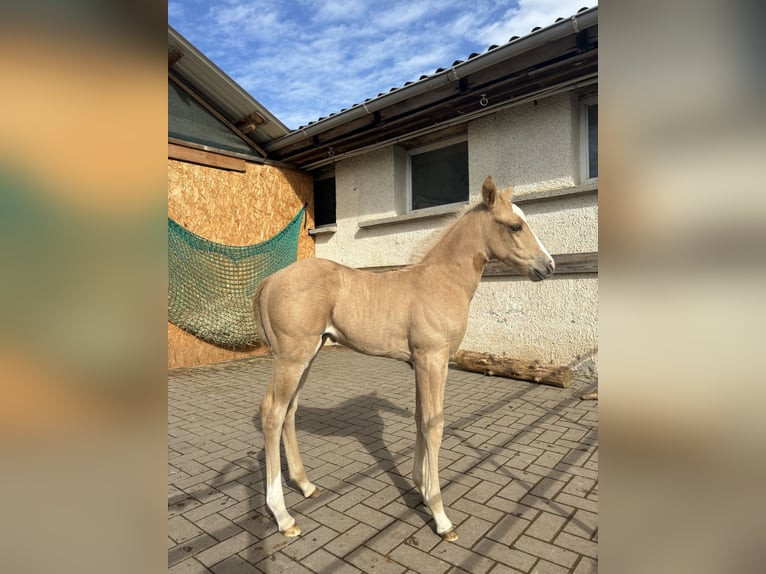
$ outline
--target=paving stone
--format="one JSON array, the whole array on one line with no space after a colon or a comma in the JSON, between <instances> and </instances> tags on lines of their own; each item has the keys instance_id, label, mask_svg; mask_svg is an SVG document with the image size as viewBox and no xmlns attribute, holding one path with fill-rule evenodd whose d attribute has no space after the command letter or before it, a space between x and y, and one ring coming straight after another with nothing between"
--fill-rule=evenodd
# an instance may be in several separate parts
<instances>
[{"instance_id":1,"label":"paving stone","mask_svg":"<svg viewBox=\"0 0 766 574\"><path fill-rule=\"evenodd\" d=\"M449 570L451 565L439 559L408 544L398 546L390 552L389 556L394 560L421 574L441 574Z\"/></svg>"},{"instance_id":2,"label":"paving stone","mask_svg":"<svg viewBox=\"0 0 766 574\"><path fill-rule=\"evenodd\" d=\"M497 497L494 497L487 502L487 505L506 514L512 515L527 520L533 520L538 515L540 511L529 506L516 502Z\"/></svg>"},{"instance_id":3,"label":"paving stone","mask_svg":"<svg viewBox=\"0 0 766 574\"><path fill-rule=\"evenodd\" d=\"M406 523L397 521L385 529L381 531L366 543L367 546L382 555L387 555L398 545L402 543L409 537L413 535L418 529Z\"/></svg>"},{"instance_id":4,"label":"paving stone","mask_svg":"<svg viewBox=\"0 0 766 574\"><path fill-rule=\"evenodd\" d=\"M598 528L598 515L593 513L578 509L567 523L563 530L573 535L588 539L591 538Z\"/></svg>"},{"instance_id":5,"label":"paving stone","mask_svg":"<svg viewBox=\"0 0 766 574\"><path fill-rule=\"evenodd\" d=\"M365 504L373 508L380 508L395 500L401 499L402 495L398 488L388 485L365 500Z\"/></svg>"},{"instance_id":6,"label":"paving stone","mask_svg":"<svg viewBox=\"0 0 766 574\"><path fill-rule=\"evenodd\" d=\"M219 514L215 513L196 521L196 525L204 530L220 541L235 535L243 530L240 526Z\"/></svg>"},{"instance_id":7,"label":"paving stone","mask_svg":"<svg viewBox=\"0 0 766 574\"><path fill-rule=\"evenodd\" d=\"M364 523L379 531L390 525L395 519L389 515L373 509L363 504L357 504L359 505L352 506L345 511L345 514L360 522Z\"/></svg>"},{"instance_id":8,"label":"paving stone","mask_svg":"<svg viewBox=\"0 0 766 574\"><path fill-rule=\"evenodd\" d=\"M493 522L474 516L469 516L466 520L459 524L458 530L459 538L455 543L466 548L471 548L478 540L482 539L493 526Z\"/></svg>"},{"instance_id":9,"label":"paving stone","mask_svg":"<svg viewBox=\"0 0 766 574\"><path fill-rule=\"evenodd\" d=\"M193 521L201 519L214 513L219 512L238 503L236 499L226 496L215 499L198 507L184 513L184 515L188 520Z\"/></svg>"},{"instance_id":10,"label":"paving stone","mask_svg":"<svg viewBox=\"0 0 766 574\"><path fill-rule=\"evenodd\" d=\"M339 557L343 557L350 552L363 544L378 532L374 529L364 524L359 524L350 530L340 535L332 541L325 545L325 549Z\"/></svg>"},{"instance_id":11,"label":"paving stone","mask_svg":"<svg viewBox=\"0 0 766 574\"><path fill-rule=\"evenodd\" d=\"M243 501L237 502L218 511L218 513L231 520L235 520L245 514L264 505L265 503L265 498L262 494L257 496Z\"/></svg>"},{"instance_id":12,"label":"paving stone","mask_svg":"<svg viewBox=\"0 0 766 574\"><path fill-rule=\"evenodd\" d=\"M538 516L531 524L526 531L526 534L535 538L548 542L552 541L553 539L563 527L567 523L567 519L561 516L545 512L541 512Z\"/></svg>"},{"instance_id":13,"label":"paving stone","mask_svg":"<svg viewBox=\"0 0 766 574\"><path fill-rule=\"evenodd\" d=\"M182 561L168 568L168 574L207 574L211 572L208 568L192 557Z\"/></svg>"},{"instance_id":14,"label":"paving stone","mask_svg":"<svg viewBox=\"0 0 766 574\"><path fill-rule=\"evenodd\" d=\"M479 541L472 550L480 554L506 565L524 572L528 572L537 560L536 556L524 552L516 549L510 548L506 545L495 542L487 538Z\"/></svg>"},{"instance_id":15,"label":"paving stone","mask_svg":"<svg viewBox=\"0 0 766 574\"><path fill-rule=\"evenodd\" d=\"M373 574L399 574L407 570L406 566L402 565L395 561L390 557L382 555L365 546L355 550L346 556L346 560L356 566L363 572ZM328 572L333 571L335 570L328 570Z\"/></svg>"},{"instance_id":16,"label":"paving stone","mask_svg":"<svg viewBox=\"0 0 766 574\"><path fill-rule=\"evenodd\" d=\"M566 493L562 493L555 497L555 501L558 503L582 509L594 513L598 513L598 506L597 502L584 498Z\"/></svg>"},{"instance_id":17,"label":"paving stone","mask_svg":"<svg viewBox=\"0 0 766 574\"><path fill-rule=\"evenodd\" d=\"M244 559L250 563L256 565L265 559L279 552L289 545L298 541L298 538L288 538L277 532L267 537L262 539L238 553Z\"/></svg>"},{"instance_id":18,"label":"paving stone","mask_svg":"<svg viewBox=\"0 0 766 574\"><path fill-rule=\"evenodd\" d=\"M530 492L532 494L539 497L549 499L553 499L557 493L561 491L566 485L566 483L546 477L541 480Z\"/></svg>"},{"instance_id":19,"label":"paving stone","mask_svg":"<svg viewBox=\"0 0 766 574\"><path fill-rule=\"evenodd\" d=\"M429 552L434 556L454 566L448 572L455 572L464 571L473 574L483 574L489 571L495 564L495 562L477 553L450 542L442 541Z\"/></svg>"},{"instance_id":20,"label":"paving stone","mask_svg":"<svg viewBox=\"0 0 766 574\"><path fill-rule=\"evenodd\" d=\"M185 494L171 496L169 500L168 507L168 517L171 518L189 510L196 508L202 505L202 503L192 497Z\"/></svg>"},{"instance_id":21,"label":"paving stone","mask_svg":"<svg viewBox=\"0 0 766 574\"><path fill-rule=\"evenodd\" d=\"M310 570L281 553L275 553L261 561L256 565L260 571L267 573L294 574L313 574Z\"/></svg>"},{"instance_id":22,"label":"paving stone","mask_svg":"<svg viewBox=\"0 0 766 574\"><path fill-rule=\"evenodd\" d=\"M530 521L518 517L513 515L507 515L486 534L487 537L493 540L509 546L513 544L518 537L529 528Z\"/></svg>"},{"instance_id":23,"label":"paving stone","mask_svg":"<svg viewBox=\"0 0 766 574\"><path fill-rule=\"evenodd\" d=\"M492 569L492 574L515 574L522 573L525 571L509 567L503 564L498 564Z\"/></svg>"},{"instance_id":24,"label":"paving stone","mask_svg":"<svg viewBox=\"0 0 766 574\"><path fill-rule=\"evenodd\" d=\"M300 562L306 556L325 546L329 542L338 536L338 532L327 526L321 526L309 532L305 532L294 542L285 547L282 552L293 559Z\"/></svg>"},{"instance_id":25,"label":"paving stone","mask_svg":"<svg viewBox=\"0 0 766 574\"><path fill-rule=\"evenodd\" d=\"M182 561L191 556L195 556L202 551L216 544L217 540L208 534L204 533L175 546L168 551L168 564L173 565Z\"/></svg>"},{"instance_id":26,"label":"paving stone","mask_svg":"<svg viewBox=\"0 0 766 574\"><path fill-rule=\"evenodd\" d=\"M216 574L259 574L260 571L254 566L236 554L226 559L211 567L211 570Z\"/></svg>"},{"instance_id":27,"label":"paving stone","mask_svg":"<svg viewBox=\"0 0 766 574\"><path fill-rule=\"evenodd\" d=\"M203 504L219 499L224 498L225 494L214 487L206 483L201 483L185 489L185 493L191 496Z\"/></svg>"},{"instance_id":28,"label":"paving stone","mask_svg":"<svg viewBox=\"0 0 766 574\"><path fill-rule=\"evenodd\" d=\"M598 570L598 561L585 557L583 557L577 565L572 574L597 574Z\"/></svg>"},{"instance_id":29,"label":"paving stone","mask_svg":"<svg viewBox=\"0 0 766 574\"><path fill-rule=\"evenodd\" d=\"M532 555L541 557L547 560L563 566L570 567L577 561L578 555L573 552L560 548L556 546L530 537L522 534L514 543L513 547Z\"/></svg>"},{"instance_id":30,"label":"paving stone","mask_svg":"<svg viewBox=\"0 0 766 574\"><path fill-rule=\"evenodd\" d=\"M487 506L463 498L452 504L452 508L462 511L471 516L475 516L492 523L495 523L502 518L503 514L502 513Z\"/></svg>"},{"instance_id":31,"label":"paving stone","mask_svg":"<svg viewBox=\"0 0 766 574\"><path fill-rule=\"evenodd\" d=\"M263 539L277 532L277 526L273 518L269 515L264 510L260 512L256 510L247 513L233 520L233 522L257 537Z\"/></svg>"},{"instance_id":32,"label":"paving stone","mask_svg":"<svg viewBox=\"0 0 766 574\"><path fill-rule=\"evenodd\" d=\"M281 459L286 505L304 531L300 537L288 539L279 533L265 503L265 464L258 406L271 374L270 358L254 358L169 372L168 386L168 553L170 572L303 572L326 573L389 572L396 574L430 571L478 574L592 572L597 570L598 506L598 406L578 400L588 384L574 381L570 389L557 389L450 369L445 405L445 433L440 455L440 479L446 511L461 532L459 541L448 544L434 533L434 524L411 480L415 438L413 377L410 368L400 363L332 348L319 353L302 394L297 419L298 435L308 475L323 491L323 496L308 500L288 481L285 457Z\"/></svg>"},{"instance_id":33,"label":"paving stone","mask_svg":"<svg viewBox=\"0 0 766 574\"><path fill-rule=\"evenodd\" d=\"M338 511L331 508L319 508L311 513L312 518L322 524L331 528L336 532L344 532L350 528L359 524L356 520Z\"/></svg>"},{"instance_id":34,"label":"paving stone","mask_svg":"<svg viewBox=\"0 0 766 574\"><path fill-rule=\"evenodd\" d=\"M515 480L497 492L497 495L504 498L515 501L519 501L531 490L532 486L521 481Z\"/></svg>"},{"instance_id":35,"label":"paving stone","mask_svg":"<svg viewBox=\"0 0 766 574\"><path fill-rule=\"evenodd\" d=\"M596 559L598 555L598 543L570 534L566 532L562 532L555 540L555 544L562 547L573 551L579 554L587 556Z\"/></svg>"},{"instance_id":36,"label":"paving stone","mask_svg":"<svg viewBox=\"0 0 766 574\"><path fill-rule=\"evenodd\" d=\"M466 498L472 501L483 504L499 491L502 486L486 481L477 485L464 495Z\"/></svg>"},{"instance_id":37,"label":"paving stone","mask_svg":"<svg viewBox=\"0 0 766 574\"><path fill-rule=\"evenodd\" d=\"M196 554L196 558L208 567L222 561L231 555L236 554L258 542L258 538L246 531L242 531L241 533L226 539L207 549L201 552Z\"/></svg>"},{"instance_id":38,"label":"paving stone","mask_svg":"<svg viewBox=\"0 0 766 574\"><path fill-rule=\"evenodd\" d=\"M536 509L566 517L570 517L576 510L572 507L564 504L558 501L558 499L554 501L542 498L529 494L521 499L521 503Z\"/></svg>"},{"instance_id":39,"label":"paving stone","mask_svg":"<svg viewBox=\"0 0 766 574\"><path fill-rule=\"evenodd\" d=\"M238 481L232 481L217 487L217 490L223 494L238 501L246 500L256 495L256 491L248 486ZM250 471L246 471L240 478L248 477L252 474Z\"/></svg>"},{"instance_id":40,"label":"paving stone","mask_svg":"<svg viewBox=\"0 0 766 574\"><path fill-rule=\"evenodd\" d=\"M180 543L202 533L202 530L192 522L182 516L173 516L168 521L168 529L167 527L168 536L172 538L176 543Z\"/></svg>"},{"instance_id":41,"label":"paving stone","mask_svg":"<svg viewBox=\"0 0 766 574\"><path fill-rule=\"evenodd\" d=\"M406 503L403 499L396 499L381 509L381 512L385 513L398 520L419 528L424 524L432 521L432 516L419 499L418 502L411 501L411 505ZM447 511L454 519L454 509L448 509Z\"/></svg>"},{"instance_id":42,"label":"paving stone","mask_svg":"<svg viewBox=\"0 0 766 574\"><path fill-rule=\"evenodd\" d=\"M535 574L568 574L572 571L570 569L544 560L539 560L535 565L532 571Z\"/></svg>"}]
</instances>

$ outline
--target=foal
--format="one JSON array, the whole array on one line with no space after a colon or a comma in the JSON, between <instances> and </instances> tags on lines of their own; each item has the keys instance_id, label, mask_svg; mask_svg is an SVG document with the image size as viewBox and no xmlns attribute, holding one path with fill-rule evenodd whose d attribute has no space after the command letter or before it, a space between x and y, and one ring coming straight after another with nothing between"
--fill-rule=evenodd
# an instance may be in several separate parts
<instances>
[{"instance_id":1,"label":"foal","mask_svg":"<svg viewBox=\"0 0 766 574\"><path fill-rule=\"evenodd\" d=\"M438 477L438 457L443 431L443 400L449 357L458 350L467 326L469 304L479 284L486 261L495 257L536 282L553 274L555 262L528 226L522 211L511 203L511 190L499 193L491 177L487 177L482 188L483 201L465 212L417 264L384 273L365 272L322 259L302 259L262 281L254 296L254 312L262 342L274 353L273 374L260 408L264 436L267 474L267 504L284 536L298 536L300 529L284 504L280 463L280 433L284 440L290 478L308 498L320 494L316 486L308 480L299 452L295 428L295 415L300 392L312 361L327 338L365 354L390 357L409 363L415 371L417 432L414 456L413 480L434 517L437 532L444 540L456 540L459 535L444 512Z\"/></svg>"}]
</instances>

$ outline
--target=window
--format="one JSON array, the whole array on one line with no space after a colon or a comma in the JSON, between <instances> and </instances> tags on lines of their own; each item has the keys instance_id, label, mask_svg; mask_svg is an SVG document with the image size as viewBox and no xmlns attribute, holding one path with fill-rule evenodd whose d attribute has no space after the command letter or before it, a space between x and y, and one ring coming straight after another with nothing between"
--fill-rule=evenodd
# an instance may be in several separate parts
<instances>
[{"instance_id":1,"label":"window","mask_svg":"<svg viewBox=\"0 0 766 574\"><path fill-rule=\"evenodd\" d=\"M583 181L594 179L598 177L598 105L596 96L582 100L581 107L581 163L582 177Z\"/></svg>"},{"instance_id":2,"label":"window","mask_svg":"<svg viewBox=\"0 0 766 574\"><path fill-rule=\"evenodd\" d=\"M315 226L318 227L325 225L336 224L336 182L335 177L326 177L314 181L314 206L315 210L314 214Z\"/></svg>"},{"instance_id":3,"label":"window","mask_svg":"<svg viewBox=\"0 0 766 574\"><path fill-rule=\"evenodd\" d=\"M450 143L441 143L415 149L409 151L409 210L413 211L431 207L469 201L468 175L468 141L454 141Z\"/></svg>"},{"instance_id":4,"label":"window","mask_svg":"<svg viewBox=\"0 0 766 574\"><path fill-rule=\"evenodd\" d=\"M235 152L247 155L259 157L253 149L238 136L180 88L173 82L168 80L168 133L169 137L225 151Z\"/></svg>"}]
</instances>

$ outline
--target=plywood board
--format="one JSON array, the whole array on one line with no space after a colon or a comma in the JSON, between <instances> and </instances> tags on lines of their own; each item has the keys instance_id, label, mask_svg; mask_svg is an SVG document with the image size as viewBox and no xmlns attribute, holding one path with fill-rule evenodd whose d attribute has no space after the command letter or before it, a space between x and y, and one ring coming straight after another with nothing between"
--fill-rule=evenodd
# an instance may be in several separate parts
<instances>
[{"instance_id":1,"label":"plywood board","mask_svg":"<svg viewBox=\"0 0 766 574\"><path fill-rule=\"evenodd\" d=\"M313 212L313 180L309 174L286 168L247 162L245 172L233 171L168 159L168 216L194 233L213 241L230 245L250 245L267 239L280 232L304 205L308 203L306 224L301 227L298 249L298 258L314 257L314 240L307 231L314 227ZM227 350L205 342L168 323L168 367L173 368L218 362L265 352L263 348L244 352Z\"/></svg>"}]
</instances>

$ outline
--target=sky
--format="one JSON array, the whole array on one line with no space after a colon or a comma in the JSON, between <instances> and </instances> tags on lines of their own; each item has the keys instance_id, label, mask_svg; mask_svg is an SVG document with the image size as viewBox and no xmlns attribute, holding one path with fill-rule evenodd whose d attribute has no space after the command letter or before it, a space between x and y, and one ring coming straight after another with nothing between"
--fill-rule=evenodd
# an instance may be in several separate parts
<instances>
[{"instance_id":1,"label":"sky","mask_svg":"<svg viewBox=\"0 0 766 574\"><path fill-rule=\"evenodd\" d=\"M492 45L504 44L513 36L527 36L535 26L546 27L558 18L572 16L579 8L597 6L597 0L520 0L514 1L452 0L169 0L168 5L168 22L173 27L290 129L297 128L412 81L441 67L447 68L456 60L465 60L473 52L483 53Z\"/></svg>"}]
</instances>

